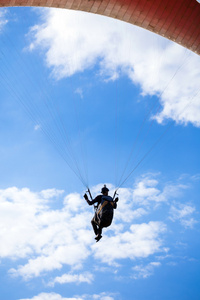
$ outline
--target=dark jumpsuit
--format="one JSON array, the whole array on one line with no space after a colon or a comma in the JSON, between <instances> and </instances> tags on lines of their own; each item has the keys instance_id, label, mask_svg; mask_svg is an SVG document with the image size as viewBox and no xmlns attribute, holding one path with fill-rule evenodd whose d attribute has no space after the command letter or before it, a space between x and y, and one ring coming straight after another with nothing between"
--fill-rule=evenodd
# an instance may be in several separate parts
<instances>
[{"instance_id":1,"label":"dark jumpsuit","mask_svg":"<svg viewBox=\"0 0 200 300\"><path fill-rule=\"evenodd\" d=\"M96 235L101 235L102 231L102 226L101 228L98 224L97 215L97 214L95 211L95 214L92 220L91 221L92 226L94 231ZM98 203L97 207L97 211L100 204L101 204L102 198L105 195L98 195L96 198L91 201L89 200L87 201L89 205L94 205L92 204ZM117 206L116 202L114 201L113 200L114 204L113 208L115 209ZM96 226L98 225L98 227Z\"/></svg>"}]
</instances>

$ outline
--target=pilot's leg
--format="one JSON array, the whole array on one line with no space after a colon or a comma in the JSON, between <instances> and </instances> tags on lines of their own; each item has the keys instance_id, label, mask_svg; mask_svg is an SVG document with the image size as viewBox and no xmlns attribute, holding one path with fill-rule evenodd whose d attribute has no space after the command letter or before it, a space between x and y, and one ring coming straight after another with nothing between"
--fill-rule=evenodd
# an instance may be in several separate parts
<instances>
[{"instance_id":1,"label":"pilot's leg","mask_svg":"<svg viewBox=\"0 0 200 300\"><path fill-rule=\"evenodd\" d=\"M98 229L95 218L95 215L92 220L91 221L91 222L95 235L98 235L99 232Z\"/></svg>"}]
</instances>

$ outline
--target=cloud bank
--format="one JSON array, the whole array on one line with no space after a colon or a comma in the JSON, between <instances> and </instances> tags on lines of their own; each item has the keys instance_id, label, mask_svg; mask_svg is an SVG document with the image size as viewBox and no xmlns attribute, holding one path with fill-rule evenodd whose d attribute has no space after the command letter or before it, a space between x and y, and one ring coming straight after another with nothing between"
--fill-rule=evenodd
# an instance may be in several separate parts
<instances>
[{"instance_id":1,"label":"cloud bank","mask_svg":"<svg viewBox=\"0 0 200 300\"><path fill-rule=\"evenodd\" d=\"M196 126L200 127L200 102L199 98L200 66L200 61L199 56L191 52L172 42L166 40L149 32L126 23L100 16L76 11L71 11L55 9L44 9L41 14L41 23L31 28L30 35L31 40L30 47L31 51L36 48L43 49L47 66L52 70L52 74L57 80L94 67L95 65L99 65L99 73L106 80L113 80L117 78L122 74L128 76L134 84L140 85L142 95L157 95L161 104L162 109L155 117L160 124L166 119L172 119L179 123L186 124L189 122Z\"/></svg>"},{"instance_id":2,"label":"cloud bank","mask_svg":"<svg viewBox=\"0 0 200 300\"><path fill-rule=\"evenodd\" d=\"M166 254L169 250L164 238L168 231L168 225L160 218L154 219L153 214L155 210L165 208L169 223L178 222L186 228L191 228L196 224L195 215L196 209L193 205L185 203L184 205L178 202L178 197L185 188L185 185L167 183L162 188L159 183L158 175L148 174L136 180L134 187L127 189L123 188L120 192L120 198L112 226L103 230L103 238L100 243L95 243L90 221L93 215L91 207L86 205L81 195L77 193L64 195L64 191L53 189L44 190L38 193L31 191L27 188L19 189L15 187L0 190L0 259L9 259L13 260L13 266L9 271L10 276L20 276L27 280L38 276L44 277L54 271L59 273L55 278L49 279L47 284L52 287L56 284L83 283L91 284L94 280L94 274L84 266L89 259L94 259L97 264L111 265L116 267L128 260L133 262L139 259L145 259L153 255ZM52 209L51 204L59 200L63 202L62 208ZM99 190L99 185L91 189L94 197ZM111 192L113 187L109 185ZM177 192L170 193L172 190Z\"/></svg>"}]
</instances>

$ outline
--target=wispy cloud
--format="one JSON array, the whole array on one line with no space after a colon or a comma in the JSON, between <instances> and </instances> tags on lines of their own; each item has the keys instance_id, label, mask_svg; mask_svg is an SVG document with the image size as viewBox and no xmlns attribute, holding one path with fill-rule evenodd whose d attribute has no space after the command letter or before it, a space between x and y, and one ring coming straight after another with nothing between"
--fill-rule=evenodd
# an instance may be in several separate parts
<instances>
[{"instance_id":1,"label":"wispy cloud","mask_svg":"<svg viewBox=\"0 0 200 300\"><path fill-rule=\"evenodd\" d=\"M199 56L186 50L180 46L172 42L166 40L149 32L126 23L103 17L90 14L85 14L81 12L50 9L46 9L42 11L42 20L41 24L35 25L30 32L32 40L30 47L32 49L39 47L44 49L47 66L53 69L53 76L58 79L72 75L77 72L81 72L98 64L99 66L99 74L106 79L115 79L121 74L125 74L135 83L140 85L143 95L160 95L160 102L163 108L161 112L156 116L157 121L161 123L166 119L170 118L179 123L185 124L191 122L196 126L200 126L200 101L198 96L200 76L200 63Z\"/></svg>"},{"instance_id":2,"label":"wispy cloud","mask_svg":"<svg viewBox=\"0 0 200 300\"><path fill-rule=\"evenodd\" d=\"M168 182L163 185L165 186L160 186L159 178L159 174L145 174L136 180L136 181L134 185L133 194L133 200L134 202L144 206L148 207L149 204L152 205L154 204L157 205L161 203L167 203L169 199L174 198L176 198L180 197L185 189L188 189L188 185L178 182L174 183Z\"/></svg>"},{"instance_id":3,"label":"wispy cloud","mask_svg":"<svg viewBox=\"0 0 200 300\"><path fill-rule=\"evenodd\" d=\"M83 92L82 88L77 88L75 91L75 93L79 95L81 98L82 100L83 96Z\"/></svg>"},{"instance_id":4,"label":"wispy cloud","mask_svg":"<svg viewBox=\"0 0 200 300\"><path fill-rule=\"evenodd\" d=\"M37 124L36 126L35 124L34 130L36 131L40 129L41 127L41 125Z\"/></svg>"},{"instance_id":5,"label":"wispy cloud","mask_svg":"<svg viewBox=\"0 0 200 300\"><path fill-rule=\"evenodd\" d=\"M196 209L195 207L190 205L184 204L175 204L177 205L172 205L170 209L170 218L173 222L178 220L185 228L193 228L194 224L198 222L191 216L195 213Z\"/></svg>"},{"instance_id":6,"label":"wispy cloud","mask_svg":"<svg viewBox=\"0 0 200 300\"><path fill-rule=\"evenodd\" d=\"M138 265L134 267L133 268L134 273L132 277L135 279L146 278L147 278L153 274L154 273L154 269L160 267L161 265L161 263L159 262L153 262L149 263L149 264L145 266L141 265Z\"/></svg>"},{"instance_id":7,"label":"wispy cloud","mask_svg":"<svg viewBox=\"0 0 200 300\"><path fill-rule=\"evenodd\" d=\"M7 14L7 10L5 8L1 8L0 15L0 33L1 31L6 24L8 23Z\"/></svg>"}]
</instances>

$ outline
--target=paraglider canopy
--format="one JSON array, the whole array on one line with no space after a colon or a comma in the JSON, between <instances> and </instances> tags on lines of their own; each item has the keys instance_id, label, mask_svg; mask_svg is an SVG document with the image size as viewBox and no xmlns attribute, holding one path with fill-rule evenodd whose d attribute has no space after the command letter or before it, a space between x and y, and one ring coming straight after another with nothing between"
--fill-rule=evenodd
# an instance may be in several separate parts
<instances>
[{"instance_id":1,"label":"paraglider canopy","mask_svg":"<svg viewBox=\"0 0 200 300\"><path fill-rule=\"evenodd\" d=\"M109 0L100 0L102 1L94 0L90 1L86 0L79 0L78 2L75 0L58 0L54 1L44 0L40 2L35 0L31 1L27 0L22 1L20 0L4 0L1 6L38 6L63 8L84 11L103 15L121 20L144 28L154 32L171 40L199 54L200 54L200 28L199 24L200 16L200 5L198 4L199 0L156 0L152 1L146 0L115 0L117 1Z\"/></svg>"}]
</instances>

